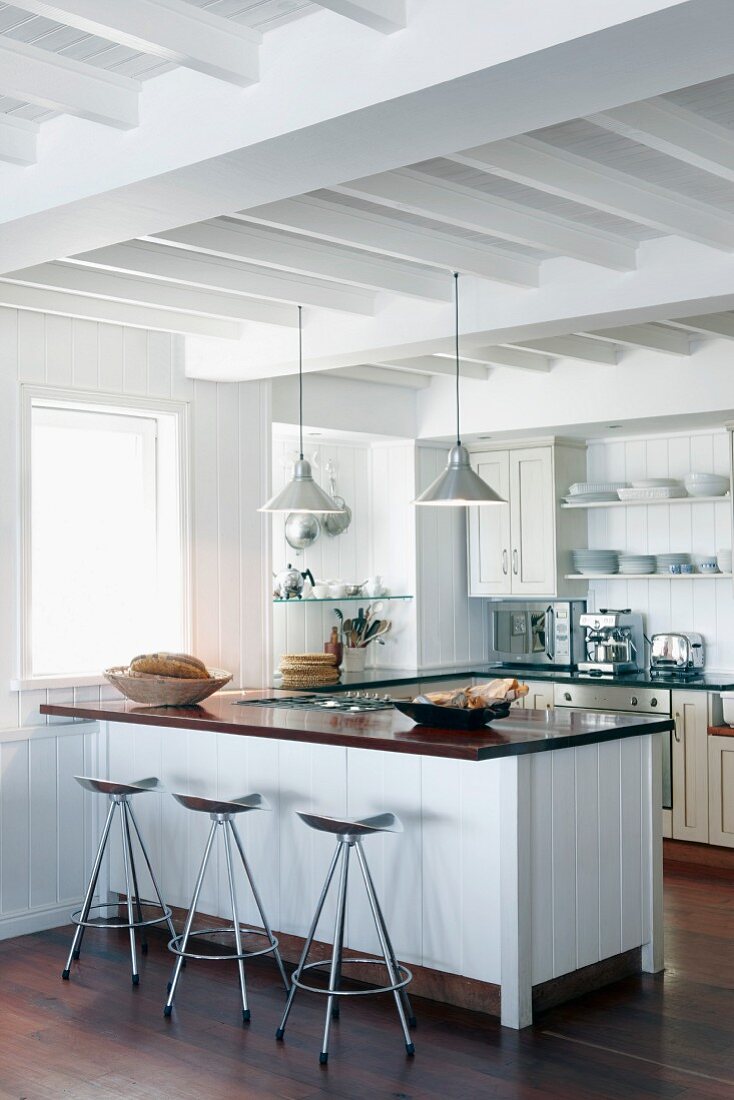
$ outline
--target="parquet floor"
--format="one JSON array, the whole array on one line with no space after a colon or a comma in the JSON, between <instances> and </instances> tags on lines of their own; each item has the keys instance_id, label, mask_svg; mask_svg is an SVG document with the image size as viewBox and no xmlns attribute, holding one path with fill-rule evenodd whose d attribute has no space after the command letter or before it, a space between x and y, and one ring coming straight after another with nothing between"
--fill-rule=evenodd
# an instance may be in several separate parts
<instances>
[{"instance_id":1,"label":"parquet floor","mask_svg":"<svg viewBox=\"0 0 734 1100\"><path fill-rule=\"evenodd\" d=\"M634 1100L647 1097L688 1100L734 1100L734 880L670 872L666 877L667 969L664 976L637 976L544 1014L534 1027L518 1034L502 1028L491 1018L417 999L416 1058L406 1059L390 998L366 998L348 1002L334 1027L329 1067L317 1064L323 1002L304 993L298 995L283 1045L273 1039L284 999L272 962L256 959L248 967L252 1020L248 1027L241 1025L234 969L229 964L191 963L184 972L173 1017L167 1021L161 1012L171 963L162 937L154 936L136 990L129 983L125 938L119 933L87 933L82 959L68 984L59 979L71 931L45 932L0 943L0 1100L98 1100L250 1100L314 1100L331 1097L352 1100L486 1100Z\"/></svg>"}]
</instances>

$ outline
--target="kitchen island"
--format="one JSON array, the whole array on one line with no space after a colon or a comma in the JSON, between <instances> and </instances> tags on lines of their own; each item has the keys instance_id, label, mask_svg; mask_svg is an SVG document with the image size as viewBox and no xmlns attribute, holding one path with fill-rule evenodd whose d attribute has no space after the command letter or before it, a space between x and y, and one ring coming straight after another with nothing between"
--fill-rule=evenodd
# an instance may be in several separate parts
<instances>
[{"instance_id":1,"label":"kitchen island","mask_svg":"<svg viewBox=\"0 0 734 1100\"><path fill-rule=\"evenodd\" d=\"M502 1023L518 1029L531 1023L536 1010L636 970L662 969L661 734L673 728L670 718L523 710L474 734L419 727L392 709L356 715L238 704L271 693L222 692L198 707L151 708L123 702L43 706L44 713L100 723L100 770L118 778L158 774L168 789L233 797L259 789L275 812L248 815L242 825L270 917L290 958L298 951L330 853L331 838L302 828L294 809L357 817L389 809L401 816L406 832L370 838L370 860L397 951L416 973L414 992L501 1015ZM135 806L149 836L168 902L187 905L207 825L166 796L142 795ZM347 942L351 950L379 954L365 901L357 895L350 909ZM205 888L200 909L213 916L227 913L219 872ZM121 869L112 862L109 889L120 890ZM322 929L334 927L327 912Z\"/></svg>"}]
</instances>

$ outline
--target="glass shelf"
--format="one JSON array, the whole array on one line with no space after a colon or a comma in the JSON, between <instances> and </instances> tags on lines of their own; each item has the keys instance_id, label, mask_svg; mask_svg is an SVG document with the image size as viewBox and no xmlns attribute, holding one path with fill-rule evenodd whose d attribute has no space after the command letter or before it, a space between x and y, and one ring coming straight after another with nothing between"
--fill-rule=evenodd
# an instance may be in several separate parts
<instances>
[{"instance_id":1,"label":"glass shelf","mask_svg":"<svg viewBox=\"0 0 734 1100\"><path fill-rule=\"evenodd\" d=\"M319 598L311 597L286 599L280 598L273 598L273 603L278 604L293 604L298 605L313 604L325 602L333 603L354 602L370 603L379 600L409 600L415 598L411 595L384 595L373 597L362 595L357 596L333 597L325 597Z\"/></svg>"}]
</instances>

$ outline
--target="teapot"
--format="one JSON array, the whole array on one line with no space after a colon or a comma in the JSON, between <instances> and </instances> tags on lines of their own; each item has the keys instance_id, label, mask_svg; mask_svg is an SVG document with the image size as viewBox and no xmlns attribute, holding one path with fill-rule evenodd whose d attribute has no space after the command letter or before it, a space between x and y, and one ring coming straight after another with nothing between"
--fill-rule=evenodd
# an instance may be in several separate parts
<instances>
[{"instance_id":1,"label":"teapot","mask_svg":"<svg viewBox=\"0 0 734 1100\"><path fill-rule=\"evenodd\" d=\"M304 583L307 579L312 586L315 582L312 574L309 568L302 572L295 568L289 563L287 568L275 575L274 596L279 599L301 598Z\"/></svg>"}]
</instances>

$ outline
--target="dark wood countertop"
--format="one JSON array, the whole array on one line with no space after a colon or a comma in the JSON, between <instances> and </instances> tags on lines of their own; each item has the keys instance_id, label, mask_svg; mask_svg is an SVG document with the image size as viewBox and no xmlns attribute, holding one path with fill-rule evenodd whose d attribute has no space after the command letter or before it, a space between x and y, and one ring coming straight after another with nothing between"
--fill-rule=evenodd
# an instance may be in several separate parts
<instances>
[{"instance_id":1,"label":"dark wood countertop","mask_svg":"<svg viewBox=\"0 0 734 1100\"><path fill-rule=\"evenodd\" d=\"M672 719L568 710L513 710L508 718L472 733L418 726L395 710L349 715L321 711L235 706L236 699L273 696L273 691L219 692L200 705L189 707L147 707L126 701L91 704L42 704L40 710L45 714L95 721L139 724L249 736L476 761L582 745L671 730Z\"/></svg>"},{"instance_id":2,"label":"dark wood countertop","mask_svg":"<svg viewBox=\"0 0 734 1100\"><path fill-rule=\"evenodd\" d=\"M715 736L721 736L734 737L734 727L728 726L708 726L708 735Z\"/></svg>"}]
</instances>

